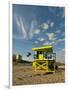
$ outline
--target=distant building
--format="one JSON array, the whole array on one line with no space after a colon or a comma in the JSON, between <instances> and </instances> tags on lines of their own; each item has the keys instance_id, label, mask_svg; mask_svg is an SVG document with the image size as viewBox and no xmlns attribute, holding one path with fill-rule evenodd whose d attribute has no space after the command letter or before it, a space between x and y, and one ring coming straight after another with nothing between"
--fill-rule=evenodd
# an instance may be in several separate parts
<instances>
[{"instance_id":1,"label":"distant building","mask_svg":"<svg viewBox=\"0 0 69 90\"><path fill-rule=\"evenodd\" d=\"M16 55L16 61L19 62L22 60L22 56L20 55Z\"/></svg>"},{"instance_id":2,"label":"distant building","mask_svg":"<svg viewBox=\"0 0 69 90\"><path fill-rule=\"evenodd\" d=\"M16 60L16 56L17 55L13 54L13 59L14 63Z\"/></svg>"},{"instance_id":3,"label":"distant building","mask_svg":"<svg viewBox=\"0 0 69 90\"><path fill-rule=\"evenodd\" d=\"M20 63L22 60L22 55L16 54L17 55L13 54L13 63Z\"/></svg>"}]
</instances>

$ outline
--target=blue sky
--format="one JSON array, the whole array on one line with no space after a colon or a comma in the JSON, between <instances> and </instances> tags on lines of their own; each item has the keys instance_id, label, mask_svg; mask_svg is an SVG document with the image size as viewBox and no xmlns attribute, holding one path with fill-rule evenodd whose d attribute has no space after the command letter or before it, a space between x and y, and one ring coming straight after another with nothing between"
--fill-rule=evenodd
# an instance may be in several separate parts
<instances>
[{"instance_id":1,"label":"blue sky","mask_svg":"<svg viewBox=\"0 0 69 90\"><path fill-rule=\"evenodd\" d=\"M54 52L56 52L57 57L57 61L64 62L65 60L64 61L65 55L64 53L65 49L65 8L63 7L59 7L43 6L39 6L27 5L23 5L13 4L13 18L12 16L13 20L13 53L17 54L21 54L22 55L24 59L31 60L33 60L32 56L33 54L34 52L32 50L33 47L39 47L39 46L51 44L53 46ZM29 58L26 57L27 53L27 52L31 52L32 54Z\"/></svg>"}]
</instances>

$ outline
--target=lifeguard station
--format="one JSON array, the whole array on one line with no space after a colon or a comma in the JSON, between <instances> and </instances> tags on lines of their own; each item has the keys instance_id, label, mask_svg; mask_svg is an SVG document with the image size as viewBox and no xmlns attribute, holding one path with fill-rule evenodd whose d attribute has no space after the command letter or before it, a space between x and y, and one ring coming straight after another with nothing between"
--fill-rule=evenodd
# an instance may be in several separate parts
<instances>
[{"instance_id":1,"label":"lifeguard station","mask_svg":"<svg viewBox=\"0 0 69 90\"><path fill-rule=\"evenodd\" d=\"M46 45L41 47L32 48L33 51L35 51L34 58L33 65L32 65L36 72L37 69L38 70L43 70L47 72L55 72L55 65L56 57L56 53L53 53L53 47L50 45Z\"/></svg>"}]
</instances>

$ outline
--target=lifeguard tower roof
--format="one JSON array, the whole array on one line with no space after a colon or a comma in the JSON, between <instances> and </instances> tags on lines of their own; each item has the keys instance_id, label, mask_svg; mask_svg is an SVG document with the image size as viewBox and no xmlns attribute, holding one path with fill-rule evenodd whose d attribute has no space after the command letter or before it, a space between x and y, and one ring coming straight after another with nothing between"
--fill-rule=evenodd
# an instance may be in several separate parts
<instances>
[{"instance_id":1,"label":"lifeguard tower roof","mask_svg":"<svg viewBox=\"0 0 69 90\"><path fill-rule=\"evenodd\" d=\"M53 49L52 45L44 45L44 46L33 48L31 49L34 51L38 51L42 50L53 51Z\"/></svg>"}]
</instances>

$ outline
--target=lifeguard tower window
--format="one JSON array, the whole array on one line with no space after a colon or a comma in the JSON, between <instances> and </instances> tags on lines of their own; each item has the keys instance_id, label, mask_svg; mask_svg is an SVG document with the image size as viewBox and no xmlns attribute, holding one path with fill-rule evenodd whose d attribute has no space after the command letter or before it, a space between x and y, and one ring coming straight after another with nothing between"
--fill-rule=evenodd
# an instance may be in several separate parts
<instances>
[{"instance_id":1,"label":"lifeguard tower window","mask_svg":"<svg viewBox=\"0 0 69 90\"><path fill-rule=\"evenodd\" d=\"M47 53L45 51L43 54L46 59L47 57Z\"/></svg>"},{"instance_id":2,"label":"lifeguard tower window","mask_svg":"<svg viewBox=\"0 0 69 90\"><path fill-rule=\"evenodd\" d=\"M50 53L48 54L47 55L48 60L49 59L56 60L56 54L54 53Z\"/></svg>"},{"instance_id":3,"label":"lifeguard tower window","mask_svg":"<svg viewBox=\"0 0 69 90\"><path fill-rule=\"evenodd\" d=\"M47 57L48 59L52 59L52 54L48 54Z\"/></svg>"},{"instance_id":4,"label":"lifeguard tower window","mask_svg":"<svg viewBox=\"0 0 69 90\"><path fill-rule=\"evenodd\" d=\"M36 51L36 54L34 54L34 59L38 59L39 57L39 51Z\"/></svg>"},{"instance_id":5,"label":"lifeguard tower window","mask_svg":"<svg viewBox=\"0 0 69 90\"><path fill-rule=\"evenodd\" d=\"M39 56L39 51L37 51L37 60Z\"/></svg>"},{"instance_id":6,"label":"lifeguard tower window","mask_svg":"<svg viewBox=\"0 0 69 90\"><path fill-rule=\"evenodd\" d=\"M39 50L39 54L42 54L44 52L40 51Z\"/></svg>"},{"instance_id":7,"label":"lifeguard tower window","mask_svg":"<svg viewBox=\"0 0 69 90\"><path fill-rule=\"evenodd\" d=\"M34 54L34 59L39 59L39 54L43 54L43 52L41 51L36 51L36 54Z\"/></svg>"},{"instance_id":8,"label":"lifeguard tower window","mask_svg":"<svg viewBox=\"0 0 69 90\"><path fill-rule=\"evenodd\" d=\"M55 60L56 58L56 54L54 53L48 53L44 52L44 56L46 59Z\"/></svg>"},{"instance_id":9,"label":"lifeguard tower window","mask_svg":"<svg viewBox=\"0 0 69 90\"><path fill-rule=\"evenodd\" d=\"M39 58L39 54L43 54L43 52L41 51L37 51L37 58Z\"/></svg>"}]
</instances>

